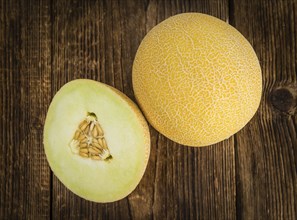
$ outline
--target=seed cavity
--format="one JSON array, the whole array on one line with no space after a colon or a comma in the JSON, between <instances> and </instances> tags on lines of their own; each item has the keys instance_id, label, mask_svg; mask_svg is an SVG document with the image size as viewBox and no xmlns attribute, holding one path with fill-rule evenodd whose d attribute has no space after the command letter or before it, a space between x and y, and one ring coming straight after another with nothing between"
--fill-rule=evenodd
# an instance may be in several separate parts
<instances>
[{"instance_id":1,"label":"seed cavity","mask_svg":"<svg viewBox=\"0 0 297 220\"><path fill-rule=\"evenodd\" d=\"M72 153L80 156L84 158L89 158L93 160L110 160L112 157L109 150L107 143L104 137L104 133L102 128L99 123L99 122L95 113L89 112L85 119L79 123L78 127L74 134L73 138L69 145Z\"/></svg>"}]
</instances>

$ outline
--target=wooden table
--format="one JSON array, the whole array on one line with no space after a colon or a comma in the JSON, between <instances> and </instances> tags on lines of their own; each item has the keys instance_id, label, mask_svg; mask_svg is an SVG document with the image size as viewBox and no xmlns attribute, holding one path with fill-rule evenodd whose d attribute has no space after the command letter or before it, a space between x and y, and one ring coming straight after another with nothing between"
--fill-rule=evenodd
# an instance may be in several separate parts
<instances>
[{"instance_id":1,"label":"wooden table","mask_svg":"<svg viewBox=\"0 0 297 220\"><path fill-rule=\"evenodd\" d=\"M107 1L64 1L52 0L36 1L0 0L0 113L1 117L0 138L0 219L165 219L297 219L297 109L297 0L227 0L165 1L161 0ZM122 91L134 100L131 78L131 68L136 51L145 34L155 25L172 15L184 12L202 12L218 17L236 27L252 44L259 58L263 73L263 96L258 112L246 127L227 140L209 147L195 148L181 146L169 140L150 127L152 146L148 165L145 175L136 190L126 198L117 202L106 204L93 203L80 198L68 190L51 172L43 148L43 128L48 106L54 95L61 86L72 79L87 78L107 83Z\"/></svg>"}]
</instances>

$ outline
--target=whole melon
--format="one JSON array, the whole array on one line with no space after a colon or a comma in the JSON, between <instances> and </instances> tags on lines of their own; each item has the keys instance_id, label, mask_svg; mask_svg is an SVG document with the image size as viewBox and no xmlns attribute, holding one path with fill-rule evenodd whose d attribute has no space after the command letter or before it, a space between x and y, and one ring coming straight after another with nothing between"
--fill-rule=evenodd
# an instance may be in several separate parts
<instances>
[{"instance_id":1,"label":"whole melon","mask_svg":"<svg viewBox=\"0 0 297 220\"><path fill-rule=\"evenodd\" d=\"M181 144L191 146L207 146L221 141L230 137L246 125L256 112L261 99L262 85L261 69L256 55L250 43L234 28L220 19L202 13L186 13L173 16L157 25L145 36L138 49L133 65L132 79L135 96L141 108L147 119L154 128L170 139Z\"/></svg>"}]
</instances>

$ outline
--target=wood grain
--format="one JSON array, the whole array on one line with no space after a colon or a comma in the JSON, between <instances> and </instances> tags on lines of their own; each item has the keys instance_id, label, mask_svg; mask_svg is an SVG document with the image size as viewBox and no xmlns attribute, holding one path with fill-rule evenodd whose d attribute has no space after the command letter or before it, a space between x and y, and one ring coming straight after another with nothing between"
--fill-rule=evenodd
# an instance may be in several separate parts
<instances>
[{"instance_id":1,"label":"wood grain","mask_svg":"<svg viewBox=\"0 0 297 220\"><path fill-rule=\"evenodd\" d=\"M242 219L296 219L297 197L297 180L296 176L297 163L296 112L297 80L296 57L297 49L296 42L297 30L296 26L297 16L297 1L239 1L235 0L232 23L252 44L260 60L263 74L263 95L261 104L258 112L250 123L236 135L236 170L237 190L236 194L237 202L237 218Z\"/></svg>"},{"instance_id":2,"label":"wood grain","mask_svg":"<svg viewBox=\"0 0 297 220\"><path fill-rule=\"evenodd\" d=\"M296 42L297 38L297 0L272 1L268 0L214 0L206 1L160 0L64 1L52 0L32 1L0 0L0 136L0 219L297 219L297 133L297 118L296 114L297 98ZM43 127L47 109L53 96L63 84L71 80L79 78L88 78L103 82L115 87L135 101L133 92L131 75L134 56L141 41L147 32L160 22L171 16L183 12L202 12L218 17L234 26L250 41L259 58L263 73L263 96L259 110L250 123L236 135L218 144L203 148L194 148L181 146L169 140L150 127L152 145L148 166L144 176L139 185L132 194L118 202L103 204L93 203L80 198L67 189L50 170L44 153L42 141Z\"/></svg>"},{"instance_id":3,"label":"wood grain","mask_svg":"<svg viewBox=\"0 0 297 220\"><path fill-rule=\"evenodd\" d=\"M50 8L48 2L40 2L37 4L25 3L18 1L1 1L0 18L1 22L0 37L0 51L1 55L0 64L0 72L1 91L0 100L1 106L0 110L1 120L1 145L0 162L1 166L0 191L0 219L44 219L49 216L50 206L50 170L44 153L42 141L43 140L42 133L46 110L51 97L51 76L50 53Z\"/></svg>"}]
</instances>

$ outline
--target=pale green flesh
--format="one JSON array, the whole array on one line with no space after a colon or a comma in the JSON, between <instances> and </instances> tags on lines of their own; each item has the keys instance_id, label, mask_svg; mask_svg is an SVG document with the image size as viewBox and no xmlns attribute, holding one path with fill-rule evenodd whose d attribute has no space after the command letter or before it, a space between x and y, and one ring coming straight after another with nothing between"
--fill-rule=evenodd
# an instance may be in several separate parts
<instances>
[{"instance_id":1,"label":"pale green flesh","mask_svg":"<svg viewBox=\"0 0 297 220\"><path fill-rule=\"evenodd\" d=\"M133 191L139 182L144 172L147 162L149 151L149 137L148 128L140 113L136 111L129 103L111 89L105 85L100 83L88 80L76 80L65 85L55 96L50 106L45 123L44 138L45 151L51 168L55 174L64 185L76 194L88 200L99 202L109 202L121 199ZM110 161L96 161L89 158L83 158L72 153L69 144L80 122L85 119L88 112L95 113L101 126L104 131L104 135L112 157Z\"/></svg>"}]
</instances>

